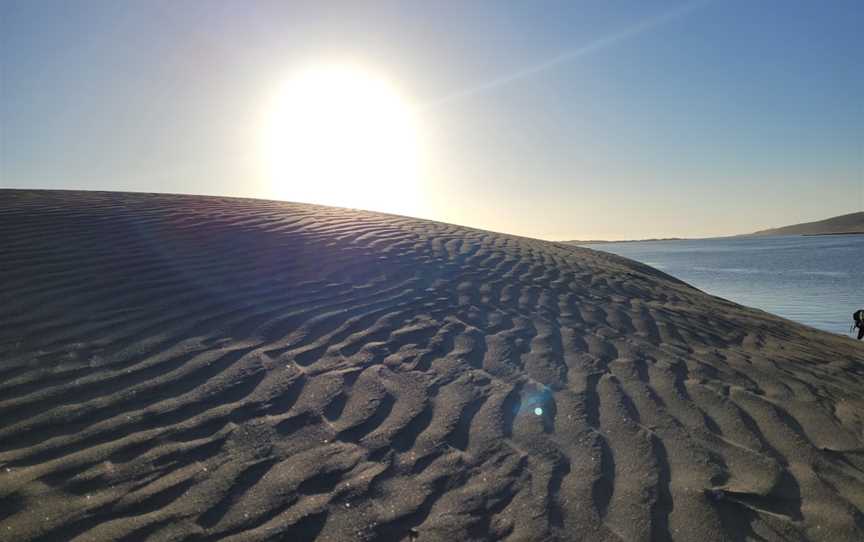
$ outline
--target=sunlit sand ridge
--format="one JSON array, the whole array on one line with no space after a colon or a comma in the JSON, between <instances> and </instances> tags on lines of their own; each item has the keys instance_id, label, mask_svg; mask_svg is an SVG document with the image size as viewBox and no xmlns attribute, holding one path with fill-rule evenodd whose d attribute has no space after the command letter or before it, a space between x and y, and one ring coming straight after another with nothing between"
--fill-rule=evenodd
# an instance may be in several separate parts
<instances>
[{"instance_id":1,"label":"sunlit sand ridge","mask_svg":"<svg viewBox=\"0 0 864 542\"><path fill-rule=\"evenodd\" d=\"M136 194L0 191L0 540L419 540L864 540L863 349L860 344L711 297L646 266L586 249L403 217L324 207L239 199Z\"/></svg>"}]
</instances>

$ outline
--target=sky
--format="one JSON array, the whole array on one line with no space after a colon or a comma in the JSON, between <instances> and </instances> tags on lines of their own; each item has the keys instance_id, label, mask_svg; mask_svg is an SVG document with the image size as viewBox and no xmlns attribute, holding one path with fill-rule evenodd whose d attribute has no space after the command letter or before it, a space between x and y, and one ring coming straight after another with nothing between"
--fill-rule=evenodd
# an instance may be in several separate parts
<instances>
[{"instance_id":1,"label":"sky","mask_svg":"<svg viewBox=\"0 0 864 542\"><path fill-rule=\"evenodd\" d=\"M277 179L262 163L262 137L274 97L300 68L347 60L395 88L416 121L418 156L415 192L419 202L406 214L469 226L553 240L715 236L742 233L864 210L864 31L864 3L859 1L737 0L696 1L588 0L521 2L407 1L87 1L7 0L0 2L0 188L88 189L290 198L301 178ZM377 194L376 190L399 194L394 187L344 178L341 185L319 186L319 193Z\"/></svg>"}]
</instances>

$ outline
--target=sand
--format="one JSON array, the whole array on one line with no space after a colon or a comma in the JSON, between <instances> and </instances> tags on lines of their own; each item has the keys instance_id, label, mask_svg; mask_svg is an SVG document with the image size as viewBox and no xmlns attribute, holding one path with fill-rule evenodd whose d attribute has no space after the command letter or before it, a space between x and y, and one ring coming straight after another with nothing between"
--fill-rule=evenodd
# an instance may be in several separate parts
<instances>
[{"instance_id":1,"label":"sand","mask_svg":"<svg viewBox=\"0 0 864 542\"><path fill-rule=\"evenodd\" d=\"M170 195L0 190L0 540L448 540L864 540L864 345L710 296L647 266L588 249L385 214L269 201Z\"/></svg>"}]
</instances>

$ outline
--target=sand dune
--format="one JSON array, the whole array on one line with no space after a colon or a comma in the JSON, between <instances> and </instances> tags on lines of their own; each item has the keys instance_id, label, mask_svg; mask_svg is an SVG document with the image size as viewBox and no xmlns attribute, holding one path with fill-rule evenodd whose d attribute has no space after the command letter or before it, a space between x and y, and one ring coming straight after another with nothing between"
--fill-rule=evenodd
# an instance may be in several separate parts
<instances>
[{"instance_id":1,"label":"sand dune","mask_svg":"<svg viewBox=\"0 0 864 542\"><path fill-rule=\"evenodd\" d=\"M389 215L305 205L238 199L162 195L0 190L0 540L448 540L864 540L864 346L713 297L648 267L588 249Z\"/></svg>"}]
</instances>

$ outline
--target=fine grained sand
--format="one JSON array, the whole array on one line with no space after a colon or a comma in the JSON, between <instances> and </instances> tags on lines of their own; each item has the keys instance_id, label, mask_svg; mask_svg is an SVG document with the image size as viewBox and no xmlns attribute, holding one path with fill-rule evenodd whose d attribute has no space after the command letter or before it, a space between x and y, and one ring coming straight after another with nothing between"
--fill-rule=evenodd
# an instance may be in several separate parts
<instances>
[{"instance_id":1,"label":"fine grained sand","mask_svg":"<svg viewBox=\"0 0 864 542\"><path fill-rule=\"evenodd\" d=\"M438 223L352 210L241 199L159 195L5 190L0 199L0 540L419 540L864 540L864 349L860 344L712 297L648 267L591 250Z\"/></svg>"}]
</instances>

